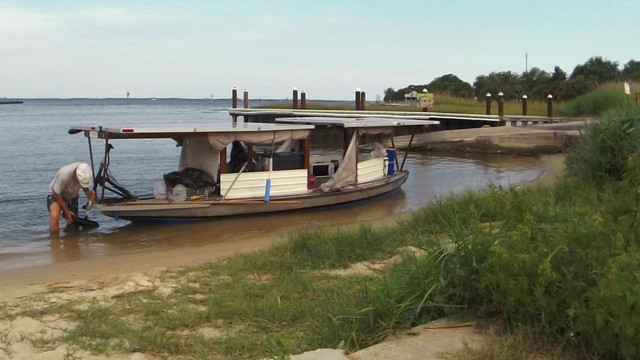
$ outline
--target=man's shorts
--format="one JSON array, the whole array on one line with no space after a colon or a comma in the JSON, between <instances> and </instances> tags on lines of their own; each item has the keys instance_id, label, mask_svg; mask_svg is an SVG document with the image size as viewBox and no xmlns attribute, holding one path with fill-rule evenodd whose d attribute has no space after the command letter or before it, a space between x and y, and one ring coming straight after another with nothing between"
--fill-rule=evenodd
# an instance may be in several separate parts
<instances>
[{"instance_id":1,"label":"man's shorts","mask_svg":"<svg viewBox=\"0 0 640 360\"><path fill-rule=\"evenodd\" d=\"M75 198L67 199L63 198L69 210L73 212L77 215L78 213L78 201L79 197L73 197ZM47 208L50 213L50 208L51 204L55 202L53 195L47 195ZM62 211L64 216L66 217L64 210Z\"/></svg>"}]
</instances>

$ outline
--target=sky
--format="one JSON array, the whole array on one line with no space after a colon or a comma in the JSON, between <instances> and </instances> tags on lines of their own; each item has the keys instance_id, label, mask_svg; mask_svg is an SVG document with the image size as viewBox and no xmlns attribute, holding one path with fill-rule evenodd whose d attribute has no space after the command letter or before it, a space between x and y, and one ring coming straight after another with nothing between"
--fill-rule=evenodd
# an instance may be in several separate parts
<instances>
[{"instance_id":1,"label":"sky","mask_svg":"<svg viewBox=\"0 0 640 360\"><path fill-rule=\"evenodd\" d=\"M476 77L499 71L523 72L534 67L550 72L558 65L570 75L575 66L596 55L619 63L620 69L630 60L640 60L640 0L590 0L484 1L458 0L404 1L353 0L183 1L64 1L10 1L0 0L0 98L98 98L125 97L128 90L132 97L229 98L233 87L239 90L248 89L251 98L291 98L294 87L306 93L307 99L352 100L357 89L367 92L367 100L374 100L390 87L396 89L413 84L425 84L442 75L453 74L472 84Z\"/></svg>"}]
</instances>

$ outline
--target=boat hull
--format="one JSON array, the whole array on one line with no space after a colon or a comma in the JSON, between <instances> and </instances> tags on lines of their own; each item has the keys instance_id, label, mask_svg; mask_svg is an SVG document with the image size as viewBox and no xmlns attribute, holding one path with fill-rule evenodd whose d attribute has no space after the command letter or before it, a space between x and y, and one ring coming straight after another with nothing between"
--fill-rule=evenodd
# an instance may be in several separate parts
<instances>
[{"instance_id":1,"label":"boat hull","mask_svg":"<svg viewBox=\"0 0 640 360\"><path fill-rule=\"evenodd\" d=\"M343 204L365 200L389 193L400 188L408 176L408 171L398 171L394 175L386 177L350 188L325 193L318 190L309 194L273 197L267 202L260 198L256 198L237 200L218 200L173 202L152 200L142 200L124 203L110 204L99 204L95 206L105 215L118 219L134 221L185 221L230 216L259 214L324 207Z\"/></svg>"}]
</instances>

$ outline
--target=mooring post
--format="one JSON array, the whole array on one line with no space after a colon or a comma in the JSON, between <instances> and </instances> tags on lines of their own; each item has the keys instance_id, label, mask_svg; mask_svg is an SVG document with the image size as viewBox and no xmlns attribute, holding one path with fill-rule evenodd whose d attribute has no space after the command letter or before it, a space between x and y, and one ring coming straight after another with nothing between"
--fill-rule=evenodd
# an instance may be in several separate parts
<instances>
[{"instance_id":1,"label":"mooring post","mask_svg":"<svg viewBox=\"0 0 640 360\"><path fill-rule=\"evenodd\" d=\"M501 119L504 115L504 94L501 92L499 92L497 101L498 103L498 115Z\"/></svg>"},{"instance_id":2,"label":"mooring post","mask_svg":"<svg viewBox=\"0 0 640 360\"><path fill-rule=\"evenodd\" d=\"M237 88L235 87L233 87L232 92L232 108L237 108L238 95L237 94Z\"/></svg>"},{"instance_id":3,"label":"mooring post","mask_svg":"<svg viewBox=\"0 0 640 360\"><path fill-rule=\"evenodd\" d=\"M528 98L526 94L522 96L522 115L525 116L526 116L528 111L527 106L527 104Z\"/></svg>"},{"instance_id":4,"label":"mooring post","mask_svg":"<svg viewBox=\"0 0 640 360\"><path fill-rule=\"evenodd\" d=\"M303 89L301 92L301 109L306 109L306 93Z\"/></svg>"},{"instance_id":5,"label":"mooring post","mask_svg":"<svg viewBox=\"0 0 640 360\"><path fill-rule=\"evenodd\" d=\"M486 109L486 115L491 115L491 103L492 99L491 98L491 94L489 93L487 93L485 97Z\"/></svg>"},{"instance_id":6,"label":"mooring post","mask_svg":"<svg viewBox=\"0 0 640 360\"><path fill-rule=\"evenodd\" d=\"M551 119L553 116L553 97L550 93L547 97L547 117L549 117L550 118L550 122L553 122L553 120Z\"/></svg>"},{"instance_id":7,"label":"mooring post","mask_svg":"<svg viewBox=\"0 0 640 360\"><path fill-rule=\"evenodd\" d=\"M292 99L293 97L293 109L297 109L298 107L298 91L297 87L294 87L293 90Z\"/></svg>"},{"instance_id":8,"label":"mooring post","mask_svg":"<svg viewBox=\"0 0 640 360\"><path fill-rule=\"evenodd\" d=\"M249 94L248 89L244 89L243 99L244 107L245 109L249 108Z\"/></svg>"},{"instance_id":9,"label":"mooring post","mask_svg":"<svg viewBox=\"0 0 640 360\"><path fill-rule=\"evenodd\" d=\"M365 91L362 91L361 93L360 110L364 111L365 109L366 99L366 95Z\"/></svg>"},{"instance_id":10,"label":"mooring post","mask_svg":"<svg viewBox=\"0 0 640 360\"><path fill-rule=\"evenodd\" d=\"M360 110L361 95L361 91L358 87L355 92L355 111Z\"/></svg>"}]
</instances>

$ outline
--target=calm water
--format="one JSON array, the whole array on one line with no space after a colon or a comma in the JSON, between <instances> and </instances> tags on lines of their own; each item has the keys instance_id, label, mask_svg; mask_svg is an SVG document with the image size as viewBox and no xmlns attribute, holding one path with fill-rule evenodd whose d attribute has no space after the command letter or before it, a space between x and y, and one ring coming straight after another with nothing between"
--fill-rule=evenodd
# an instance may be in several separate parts
<instances>
[{"instance_id":1,"label":"calm water","mask_svg":"<svg viewBox=\"0 0 640 360\"><path fill-rule=\"evenodd\" d=\"M412 175L400 191L364 205L339 207L328 210L314 210L283 214L251 217L249 222L245 219L222 219L180 225L136 224L112 219L91 211L88 217L101 223L99 228L83 231L74 230L63 234L63 238L73 242L73 252L64 253L53 249L48 234L48 214L45 203L46 187L58 169L65 164L76 161L90 162L87 141L81 134L69 135L66 131L73 125L114 125L131 126L162 123L186 123L229 122L229 100L139 99L105 99L51 100L37 99L14 105L0 105L0 168L3 172L0 187L0 269L118 253L225 240L229 236L245 236L277 228L288 229L294 224L303 224L307 227L320 227L352 220L365 220L385 217L414 209L439 196L469 188L482 188L491 182L505 186L534 180L543 170L541 162L536 158L493 156L454 157L422 153L410 153L406 164ZM169 140L148 140L134 142L112 141L115 149L111 151L111 173L127 188L139 193L151 193L155 182L161 179L163 174L177 169L179 149ZM94 140L94 159L101 159L103 142Z\"/></svg>"}]
</instances>

